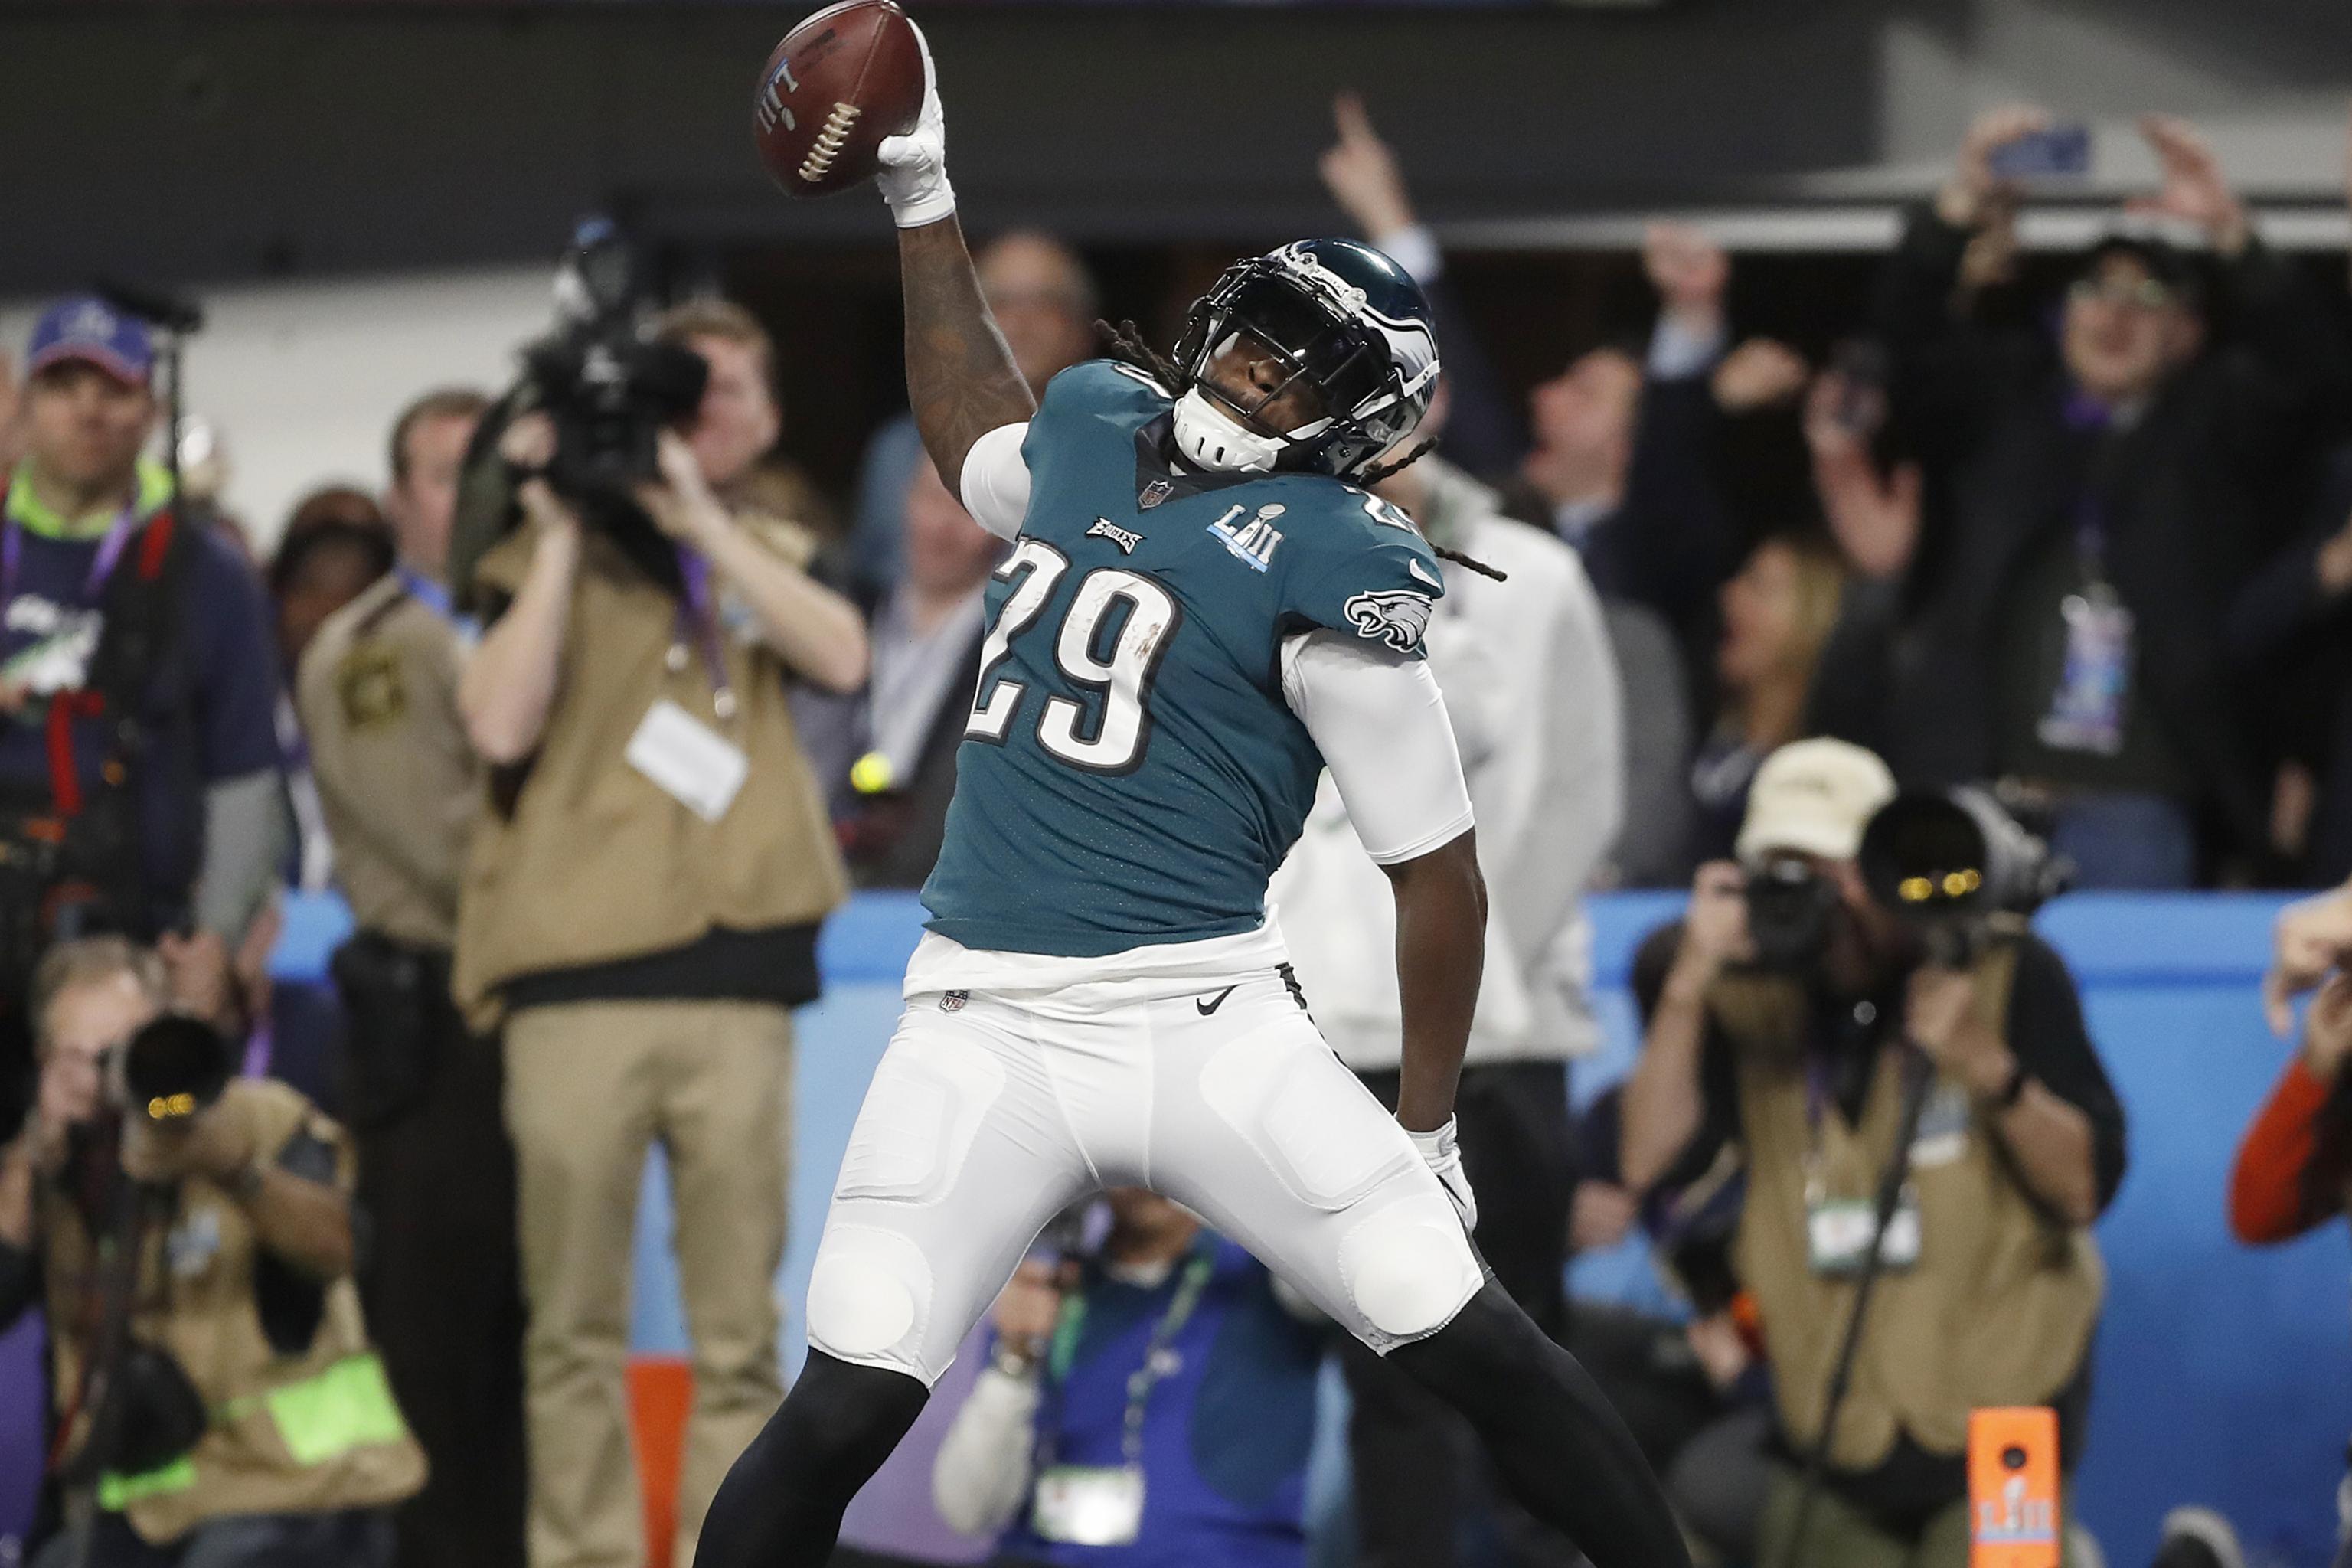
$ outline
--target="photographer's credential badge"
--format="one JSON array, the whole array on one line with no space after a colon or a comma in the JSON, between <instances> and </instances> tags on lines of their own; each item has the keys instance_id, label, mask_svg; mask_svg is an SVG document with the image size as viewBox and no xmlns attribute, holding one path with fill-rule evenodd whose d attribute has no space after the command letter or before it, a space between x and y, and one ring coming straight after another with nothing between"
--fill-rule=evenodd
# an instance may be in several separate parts
<instances>
[{"instance_id":1,"label":"photographer's credential badge","mask_svg":"<svg viewBox=\"0 0 2352 1568\"><path fill-rule=\"evenodd\" d=\"M631 766L709 823L724 817L748 774L748 758L741 749L667 698L656 700L635 732L624 754Z\"/></svg>"}]
</instances>

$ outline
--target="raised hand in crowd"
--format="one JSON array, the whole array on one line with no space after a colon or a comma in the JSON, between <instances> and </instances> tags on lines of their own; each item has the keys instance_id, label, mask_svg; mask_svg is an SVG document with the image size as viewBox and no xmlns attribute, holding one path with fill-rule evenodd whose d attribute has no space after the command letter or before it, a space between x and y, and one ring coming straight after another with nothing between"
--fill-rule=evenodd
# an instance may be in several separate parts
<instances>
[{"instance_id":1,"label":"raised hand in crowd","mask_svg":"<svg viewBox=\"0 0 2352 1568\"><path fill-rule=\"evenodd\" d=\"M1730 262L1723 247L1694 225L1657 220L1645 226L1643 250L1643 271L1661 299L1663 313L1680 329L1697 338L1712 337L1725 330L1724 300L1730 279Z\"/></svg>"},{"instance_id":2,"label":"raised hand in crowd","mask_svg":"<svg viewBox=\"0 0 2352 1568\"><path fill-rule=\"evenodd\" d=\"M1916 549L1920 527L1922 474L1916 463L1906 461L1882 475L1872 449L1872 437L1885 416L1884 391L1866 385L1832 365L1815 378L1806 396L1802 421L1815 486L1831 532L1850 562L1864 574L1880 579L1895 575L1907 566Z\"/></svg>"},{"instance_id":3,"label":"raised hand in crowd","mask_svg":"<svg viewBox=\"0 0 2352 1568\"><path fill-rule=\"evenodd\" d=\"M2177 117L2150 114L2139 119L2138 131L2157 157L2163 175L2159 192L2152 197L2138 197L2127 204L2126 211L2179 220L2202 230L2218 254L2233 258L2243 250L2251 232L2244 208L2231 187L2208 141L2196 126Z\"/></svg>"},{"instance_id":4,"label":"raised hand in crowd","mask_svg":"<svg viewBox=\"0 0 2352 1568\"><path fill-rule=\"evenodd\" d=\"M1997 153L2021 139L2049 129L2053 120L2045 110L2028 104L2008 104L1984 111L1972 121L1963 138L1952 174L1939 190L1935 205L1938 217L1957 228L1974 228L1992 216L1994 203L2015 200L2016 184L1996 173L1993 164Z\"/></svg>"},{"instance_id":5,"label":"raised hand in crowd","mask_svg":"<svg viewBox=\"0 0 2352 1568\"><path fill-rule=\"evenodd\" d=\"M2273 962L2263 981L2262 994L2266 1017L2274 1034L2284 1039L2294 1029L2293 1000L2341 973L2352 952L2352 883L2292 904L2281 912L2274 926Z\"/></svg>"},{"instance_id":6,"label":"raised hand in crowd","mask_svg":"<svg viewBox=\"0 0 2352 1568\"><path fill-rule=\"evenodd\" d=\"M1318 162L1318 173L1334 201L1366 237L1375 242L1414 226L1417 220L1400 166L1391 147L1378 136L1360 95L1345 91L1335 98L1333 108L1338 138Z\"/></svg>"},{"instance_id":7,"label":"raised hand in crowd","mask_svg":"<svg viewBox=\"0 0 2352 1568\"><path fill-rule=\"evenodd\" d=\"M1711 390L1716 402L1727 414L1740 415L1789 403L1805 390L1812 370L1801 353L1778 340L1759 337L1744 341L1727 353L1713 373Z\"/></svg>"}]
</instances>

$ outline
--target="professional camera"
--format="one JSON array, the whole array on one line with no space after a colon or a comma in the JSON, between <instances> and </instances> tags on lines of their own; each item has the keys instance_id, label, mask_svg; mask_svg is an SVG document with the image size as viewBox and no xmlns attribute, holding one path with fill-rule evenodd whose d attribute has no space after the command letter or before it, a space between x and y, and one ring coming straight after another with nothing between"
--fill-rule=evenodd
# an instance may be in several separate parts
<instances>
[{"instance_id":1,"label":"professional camera","mask_svg":"<svg viewBox=\"0 0 2352 1568\"><path fill-rule=\"evenodd\" d=\"M1786 974L1810 973L1827 946L1831 919L1839 902L1838 890L1802 857L1776 855L1748 869L1743 889L1749 934L1758 968Z\"/></svg>"},{"instance_id":2,"label":"professional camera","mask_svg":"<svg viewBox=\"0 0 2352 1568\"><path fill-rule=\"evenodd\" d=\"M181 1122L201 1112L220 1099L232 1075L231 1047L223 1034L204 1021L183 1014L166 1013L138 1030L121 1048L121 1080L125 1111L159 1124Z\"/></svg>"},{"instance_id":3,"label":"professional camera","mask_svg":"<svg viewBox=\"0 0 2352 1568\"><path fill-rule=\"evenodd\" d=\"M652 296L638 253L609 221L593 218L580 226L556 282L558 318L556 331L522 351L526 371L557 431L557 450L546 475L557 491L595 511L619 504L635 511L631 487L657 478L656 444L660 430L692 415L703 396L709 368L701 357L684 346L656 342L646 334Z\"/></svg>"},{"instance_id":4,"label":"professional camera","mask_svg":"<svg viewBox=\"0 0 2352 1568\"><path fill-rule=\"evenodd\" d=\"M2064 889L2072 868L2024 829L1982 789L1960 788L1948 791L1904 792L1878 810L1866 824L1858 856L1863 881L1875 901L1917 932L1933 961L1957 967L1971 962L2003 921L2021 920ZM1780 855L1748 869L1744 891L1757 967L1782 973L1810 973L1825 947L1840 895L1803 857Z\"/></svg>"},{"instance_id":5,"label":"professional camera","mask_svg":"<svg viewBox=\"0 0 2352 1568\"><path fill-rule=\"evenodd\" d=\"M2072 870L1982 790L1964 787L1945 792L1906 792L1879 810L1866 826L1858 857L1862 876L1874 899L1920 934L1933 961L1957 968L1971 962L2002 923L2021 921L2064 889Z\"/></svg>"}]
</instances>

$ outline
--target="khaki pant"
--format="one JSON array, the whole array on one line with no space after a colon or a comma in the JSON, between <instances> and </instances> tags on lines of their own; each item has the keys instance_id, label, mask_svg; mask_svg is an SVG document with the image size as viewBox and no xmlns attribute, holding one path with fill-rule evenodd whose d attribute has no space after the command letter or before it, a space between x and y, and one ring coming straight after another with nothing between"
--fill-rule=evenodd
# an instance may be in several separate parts
<instances>
[{"instance_id":1,"label":"khaki pant","mask_svg":"<svg viewBox=\"0 0 2352 1568\"><path fill-rule=\"evenodd\" d=\"M677 1568L688 1568L705 1512L724 1474L781 1401L775 1276L784 1244L792 1037L791 1013L764 1003L583 1003L520 1011L507 1025L506 1112L517 1155L520 1252L529 1320L525 1351L530 1479L529 1554L531 1568L634 1568L644 1561L639 1486L632 1460L625 1374L635 1223L646 1150L656 1139L666 1150L675 1213L674 1248L693 1355L695 1394L677 1497Z\"/></svg>"},{"instance_id":2,"label":"khaki pant","mask_svg":"<svg viewBox=\"0 0 2352 1568\"><path fill-rule=\"evenodd\" d=\"M1797 1472L1785 1467L1774 1467L1759 1534L1758 1568L1968 1568L1970 1553L1969 1505L1962 1499L1933 1516L1916 1542L1887 1535L1826 1488L1815 1501L1808 1525L1801 1563L1789 1556L1789 1547L1803 1482ZM2068 1531L2064 1551L2065 1568L2083 1568L2075 1537ZM2072 1499L2070 1489L2064 1502L2071 1517Z\"/></svg>"}]
</instances>

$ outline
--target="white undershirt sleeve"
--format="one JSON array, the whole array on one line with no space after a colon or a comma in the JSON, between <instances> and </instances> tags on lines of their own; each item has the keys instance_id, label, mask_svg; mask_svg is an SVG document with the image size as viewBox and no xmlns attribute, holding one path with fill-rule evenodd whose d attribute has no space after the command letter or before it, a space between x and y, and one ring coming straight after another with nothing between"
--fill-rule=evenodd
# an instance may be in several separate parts
<instances>
[{"instance_id":1,"label":"white undershirt sleeve","mask_svg":"<svg viewBox=\"0 0 2352 1568\"><path fill-rule=\"evenodd\" d=\"M1454 732L1439 687L1425 660L1406 658L1357 637L1322 630L1292 637L1283 646L1283 694L1320 750L1365 850L1378 865L1397 864L1436 850L1473 826L1473 814Z\"/></svg>"},{"instance_id":2,"label":"white undershirt sleeve","mask_svg":"<svg viewBox=\"0 0 2352 1568\"><path fill-rule=\"evenodd\" d=\"M966 453L960 481L961 499L969 513L989 532L1008 542L1019 534L1031 498L1031 477L1021 450L1029 426L1024 422L1000 426L979 437Z\"/></svg>"}]
</instances>

